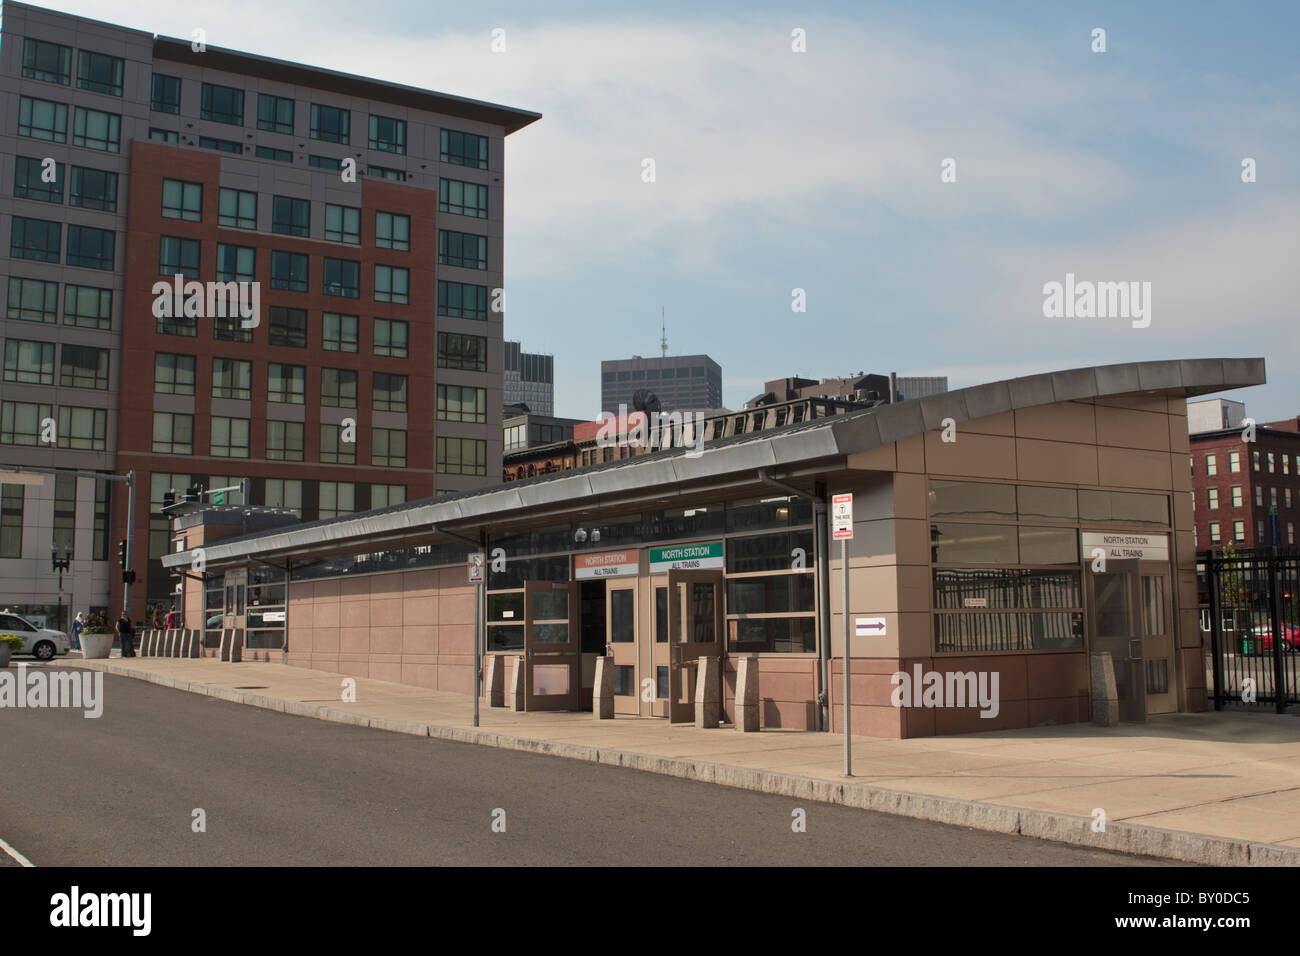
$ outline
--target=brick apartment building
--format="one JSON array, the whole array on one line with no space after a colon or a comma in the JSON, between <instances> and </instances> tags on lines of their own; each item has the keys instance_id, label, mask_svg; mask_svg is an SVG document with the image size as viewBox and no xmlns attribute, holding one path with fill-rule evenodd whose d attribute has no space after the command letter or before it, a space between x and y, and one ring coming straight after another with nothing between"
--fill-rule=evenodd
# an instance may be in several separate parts
<instances>
[{"instance_id":1,"label":"brick apartment building","mask_svg":"<svg viewBox=\"0 0 1300 956\"><path fill-rule=\"evenodd\" d=\"M1266 547L1275 544L1282 546L1296 545L1296 527L1300 522L1300 418L1255 425L1255 441L1243 441L1244 425L1192 433L1190 437L1196 544L1199 549L1218 549L1231 542L1238 548ZM1276 541L1271 516L1276 515Z\"/></svg>"},{"instance_id":2,"label":"brick apartment building","mask_svg":"<svg viewBox=\"0 0 1300 956\"><path fill-rule=\"evenodd\" d=\"M6 1L0 52L0 233L8 238L3 324L5 371L0 387L0 468L49 467L136 474L134 618L151 602L170 600L176 584L158 562L169 546L169 527L160 512L164 491L250 482L249 504L279 508L310 521L496 483L501 475L503 315L491 301L503 282L503 137L537 120L539 114L375 80L172 39ZM4 484L0 601L39 612L55 604L48 552L52 542L73 555L61 602L81 607L120 608L116 542L126 534L126 489L100 481L60 476L41 485ZM154 316L155 284L178 276L202 282L257 283L261 309L252 328L234 318ZM40 423L49 417L59 426L54 444L42 439ZM49 159L58 173L51 183L41 177Z\"/></svg>"}]
</instances>

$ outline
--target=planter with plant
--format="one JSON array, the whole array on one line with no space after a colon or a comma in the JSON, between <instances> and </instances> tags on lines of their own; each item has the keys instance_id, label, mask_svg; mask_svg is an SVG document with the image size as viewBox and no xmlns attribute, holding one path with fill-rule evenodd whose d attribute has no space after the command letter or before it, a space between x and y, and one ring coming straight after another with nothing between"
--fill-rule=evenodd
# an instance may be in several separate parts
<instances>
[{"instance_id":1,"label":"planter with plant","mask_svg":"<svg viewBox=\"0 0 1300 956\"><path fill-rule=\"evenodd\" d=\"M0 667L7 667L12 655L21 651L24 643L23 637L10 633L0 633Z\"/></svg>"},{"instance_id":2,"label":"planter with plant","mask_svg":"<svg viewBox=\"0 0 1300 956\"><path fill-rule=\"evenodd\" d=\"M109 625L102 614L92 612L87 618L80 637L84 659L109 658L115 634L114 630Z\"/></svg>"}]
</instances>

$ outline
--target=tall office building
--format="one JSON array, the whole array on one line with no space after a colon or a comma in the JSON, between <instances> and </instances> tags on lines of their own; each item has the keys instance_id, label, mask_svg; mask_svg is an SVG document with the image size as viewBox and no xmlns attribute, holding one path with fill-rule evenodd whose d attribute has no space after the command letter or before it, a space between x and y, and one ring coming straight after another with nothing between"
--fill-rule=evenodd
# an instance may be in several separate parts
<instances>
[{"instance_id":1,"label":"tall office building","mask_svg":"<svg viewBox=\"0 0 1300 956\"><path fill-rule=\"evenodd\" d=\"M601 361L601 412L618 413L620 404L633 408L633 396L638 390L646 389L660 398L662 410L685 409L699 410L720 408L722 404L722 381L720 365L706 355L695 355L648 358L637 356L624 360Z\"/></svg>"},{"instance_id":2,"label":"tall office building","mask_svg":"<svg viewBox=\"0 0 1300 956\"><path fill-rule=\"evenodd\" d=\"M134 617L174 589L157 560L168 547L168 526L158 513L166 489L250 482L250 504L284 507L308 521L500 481L503 315L492 306L502 282L503 137L540 118L535 113L213 47L5 2L0 56L0 235L8 236L3 327L5 363L0 392L0 466L41 466L136 474ZM55 603L48 546L66 543L74 559L63 592L79 606L121 607L116 545L127 529L125 489L94 480L61 478L40 486L4 485L0 537L0 601L42 607ZM171 309L155 283L203 282L198 312ZM255 317L223 316L226 296L235 288L260 306Z\"/></svg>"},{"instance_id":3,"label":"tall office building","mask_svg":"<svg viewBox=\"0 0 1300 956\"><path fill-rule=\"evenodd\" d=\"M506 405L526 404L530 412L537 415L550 416L554 414L554 360L552 355L522 352L520 342L506 341L504 345L504 401Z\"/></svg>"}]
</instances>

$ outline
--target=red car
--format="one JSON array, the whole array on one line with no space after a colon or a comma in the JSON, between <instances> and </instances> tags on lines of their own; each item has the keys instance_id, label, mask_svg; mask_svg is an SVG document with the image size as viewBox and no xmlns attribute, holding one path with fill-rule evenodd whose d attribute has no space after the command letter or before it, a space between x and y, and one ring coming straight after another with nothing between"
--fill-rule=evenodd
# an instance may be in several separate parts
<instances>
[{"instance_id":1,"label":"red car","mask_svg":"<svg viewBox=\"0 0 1300 956\"><path fill-rule=\"evenodd\" d=\"M1270 623L1253 628L1249 639L1254 641L1257 653L1271 653L1273 646L1272 628ZM1284 623L1280 625L1281 635L1281 647L1283 651L1294 651L1300 643L1300 628Z\"/></svg>"}]
</instances>

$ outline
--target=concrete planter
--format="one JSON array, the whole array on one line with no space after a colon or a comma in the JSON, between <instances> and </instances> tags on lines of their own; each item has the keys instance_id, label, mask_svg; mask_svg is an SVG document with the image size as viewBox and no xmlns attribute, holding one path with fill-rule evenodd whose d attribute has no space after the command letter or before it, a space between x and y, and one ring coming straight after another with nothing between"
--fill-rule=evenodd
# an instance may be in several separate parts
<instances>
[{"instance_id":1,"label":"concrete planter","mask_svg":"<svg viewBox=\"0 0 1300 956\"><path fill-rule=\"evenodd\" d=\"M109 631L108 633L81 633L80 638L84 659L104 659L109 657L115 634Z\"/></svg>"},{"instance_id":2,"label":"concrete planter","mask_svg":"<svg viewBox=\"0 0 1300 956\"><path fill-rule=\"evenodd\" d=\"M11 649L9 644L0 642L0 668L7 667L11 658Z\"/></svg>"}]
</instances>

